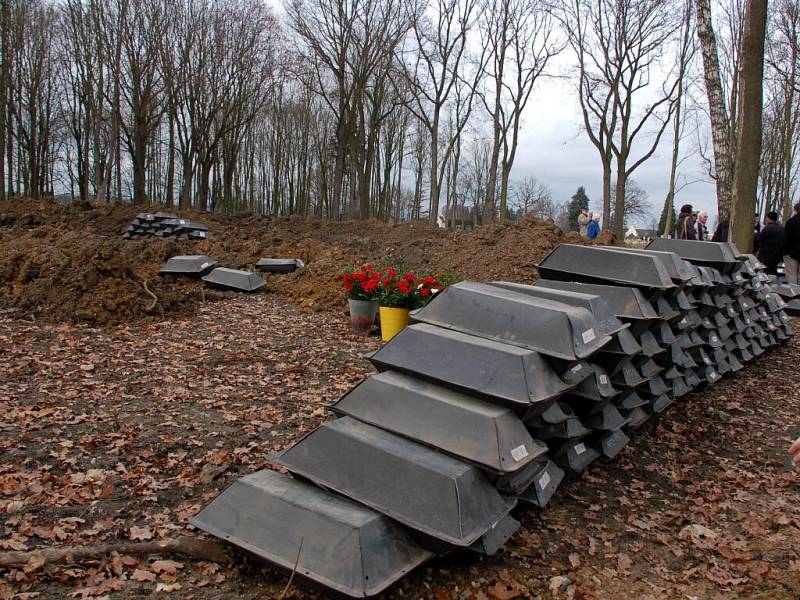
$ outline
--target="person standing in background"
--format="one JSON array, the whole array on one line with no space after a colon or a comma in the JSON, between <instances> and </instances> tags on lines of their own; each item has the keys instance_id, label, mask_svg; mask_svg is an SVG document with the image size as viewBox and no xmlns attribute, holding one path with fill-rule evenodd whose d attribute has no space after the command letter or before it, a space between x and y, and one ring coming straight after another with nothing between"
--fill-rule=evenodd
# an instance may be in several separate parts
<instances>
[{"instance_id":1,"label":"person standing in background","mask_svg":"<svg viewBox=\"0 0 800 600\"><path fill-rule=\"evenodd\" d=\"M696 240L697 238L695 223L695 219L692 213L693 208L691 204L686 204L681 207L677 222L677 239Z\"/></svg>"},{"instance_id":2,"label":"person standing in background","mask_svg":"<svg viewBox=\"0 0 800 600\"><path fill-rule=\"evenodd\" d=\"M728 237L729 221L726 219L719 220L714 233L711 241L716 242L728 242Z\"/></svg>"},{"instance_id":3,"label":"person standing in background","mask_svg":"<svg viewBox=\"0 0 800 600\"><path fill-rule=\"evenodd\" d=\"M784 270L788 283L799 284L800 266L800 202L793 207L792 215L787 221L784 227L783 259L784 263Z\"/></svg>"},{"instance_id":4,"label":"person standing in background","mask_svg":"<svg viewBox=\"0 0 800 600\"><path fill-rule=\"evenodd\" d=\"M599 213L595 213L592 218L587 228L587 236L589 240L596 240L600 233L600 229L599 222L601 217Z\"/></svg>"},{"instance_id":5,"label":"person standing in background","mask_svg":"<svg viewBox=\"0 0 800 600\"><path fill-rule=\"evenodd\" d=\"M591 215L587 208L581 208L580 214L579 214L577 219L579 227L579 232L582 237L588 237L588 227L591 221Z\"/></svg>"},{"instance_id":6,"label":"person standing in background","mask_svg":"<svg viewBox=\"0 0 800 600\"><path fill-rule=\"evenodd\" d=\"M765 273L770 274L777 275L777 267L783 258L784 252L784 227L777 222L779 216L775 211L767 213L764 226L756 236L755 243L758 259L767 267Z\"/></svg>"},{"instance_id":7,"label":"person standing in background","mask_svg":"<svg viewBox=\"0 0 800 600\"><path fill-rule=\"evenodd\" d=\"M708 241L708 230L706 224L708 220L708 214L705 212L700 212L697 217L696 224L697 235L697 239L703 241Z\"/></svg>"}]
</instances>

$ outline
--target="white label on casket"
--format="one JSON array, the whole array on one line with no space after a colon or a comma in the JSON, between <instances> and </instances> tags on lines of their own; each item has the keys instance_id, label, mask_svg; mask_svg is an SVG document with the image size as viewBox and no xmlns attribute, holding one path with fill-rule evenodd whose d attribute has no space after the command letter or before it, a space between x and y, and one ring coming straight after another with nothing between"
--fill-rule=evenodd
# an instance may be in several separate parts
<instances>
[{"instance_id":1,"label":"white label on casket","mask_svg":"<svg viewBox=\"0 0 800 600\"><path fill-rule=\"evenodd\" d=\"M789 319L788 315L786 313L782 313L780 318L784 321L788 321Z\"/></svg>"},{"instance_id":2,"label":"white label on casket","mask_svg":"<svg viewBox=\"0 0 800 600\"><path fill-rule=\"evenodd\" d=\"M609 384L609 380L607 376L605 375L600 375L599 377L599 381L601 385L607 385Z\"/></svg>"},{"instance_id":3,"label":"white label on casket","mask_svg":"<svg viewBox=\"0 0 800 600\"><path fill-rule=\"evenodd\" d=\"M580 455L584 453L586 450L586 446L582 443L578 443L574 448L576 455Z\"/></svg>"},{"instance_id":4,"label":"white label on casket","mask_svg":"<svg viewBox=\"0 0 800 600\"><path fill-rule=\"evenodd\" d=\"M705 356L704 359L705 364L711 364L711 361L709 357L707 356Z\"/></svg>"},{"instance_id":5,"label":"white label on casket","mask_svg":"<svg viewBox=\"0 0 800 600\"><path fill-rule=\"evenodd\" d=\"M203 270L207 268L212 263L206 262L205 262L201 264L200 269Z\"/></svg>"},{"instance_id":6,"label":"white label on casket","mask_svg":"<svg viewBox=\"0 0 800 600\"><path fill-rule=\"evenodd\" d=\"M735 280L740 281L744 278L742 276L740 273L736 273L734 276Z\"/></svg>"},{"instance_id":7,"label":"white label on casket","mask_svg":"<svg viewBox=\"0 0 800 600\"><path fill-rule=\"evenodd\" d=\"M588 329L582 333L582 338L584 343L589 343L595 339L596 335L593 329Z\"/></svg>"},{"instance_id":8,"label":"white label on casket","mask_svg":"<svg viewBox=\"0 0 800 600\"><path fill-rule=\"evenodd\" d=\"M513 459L517 462L521 461L523 459L528 456L528 451L524 445L521 445L511 450L511 455Z\"/></svg>"},{"instance_id":9,"label":"white label on casket","mask_svg":"<svg viewBox=\"0 0 800 600\"><path fill-rule=\"evenodd\" d=\"M576 373L582 370L583 366L579 364L577 365L576 365L570 369L570 372L575 373Z\"/></svg>"},{"instance_id":10,"label":"white label on casket","mask_svg":"<svg viewBox=\"0 0 800 600\"><path fill-rule=\"evenodd\" d=\"M718 339L716 335L711 335L710 338L711 342L717 342L717 338Z\"/></svg>"},{"instance_id":11,"label":"white label on casket","mask_svg":"<svg viewBox=\"0 0 800 600\"><path fill-rule=\"evenodd\" d=\"M548 473L546 472L539 477L538 481L538 485L540 489L545 489L549 483L550 483L551 479Z\"/></svg>"},{"instance_id":12,"label":"white label on casket","mask_svg":"<svg viewBox=\"0 0 800 600\"><path fill-rule=\"evenodd\" d=\"M718 378L718 374L713 370L710 370L709 373L709 377L711 380L715 380Z\"/></svg>"},{"instance_id":13,"label":"white label on casket","mask_svg":"<svg viewBox=\"0 0 800 600\"><path fill-rule=\"evenodd\" d=\"M179 224L181 225L185 225L186 223L186 221L184 220L179 220Z\"/></svg>"}]
</instances>

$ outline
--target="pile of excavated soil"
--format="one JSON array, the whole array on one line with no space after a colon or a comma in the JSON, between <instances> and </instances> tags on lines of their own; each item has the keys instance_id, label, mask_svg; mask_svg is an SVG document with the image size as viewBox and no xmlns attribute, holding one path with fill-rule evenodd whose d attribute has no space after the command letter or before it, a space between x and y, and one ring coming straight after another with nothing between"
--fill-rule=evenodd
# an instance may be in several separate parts
<instances>
[{"instance_id":1,"label":"pile of excavated soil","mask_svg":"<svg viewBox=\"0 0 800 600\"><path fill-rule=\"evenodd\" d=\"M517 224L494 224L468 232L439 230L425 223L389 224L377 221L337 223L299 217L277 218L251 214L231 215L185 212L179 215L209 226L213 239L200 241L151 239L125 241L120 235L141 208L124 205L97 205L81 202L63 206L53 202L15 199L0 206L0 309L15 309L24 315L53 321L80 322L101 325L121 323L149 317L191 315L202 300L224 298L227 293L208 291L199 281L158 278L158 270L169 257L180 254L209 254L223 266L250 270L260 257L299 257L307 266L289 275L267 275L267 290L309 310L344 310L339 278L344 267L366 261L380 262L388 258L418 272L444 272L461 279L485 281L499 279L529 283L537 277L536 263L561 242L582 243L577 233L565 234L551 222L530 220Z\"/></svg>"}]
</instances>

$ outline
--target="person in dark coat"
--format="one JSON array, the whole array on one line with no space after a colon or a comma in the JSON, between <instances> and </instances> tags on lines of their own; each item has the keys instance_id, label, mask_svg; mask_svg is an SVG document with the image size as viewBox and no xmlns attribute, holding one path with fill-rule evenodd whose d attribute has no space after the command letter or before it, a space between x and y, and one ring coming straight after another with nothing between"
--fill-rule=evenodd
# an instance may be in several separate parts
<instances>
[{"instance_id":1,"label":"person in dark coat","mask_svg":"<svg viewBox=\"0 0 800 600\"><path fill-rule=\"evenodd\" d=\"M692 213L693 208L691 204L686 204L681 207L677 222L677 239L696 240L697 238L696 221Z\"/></svg>"},{"instance_id":2,"label":"person in dark coat","mask_svg":"<svg viewBox=\"0 0 800 600\"><path fill-rule=\"evenodd\" d=\"M729 223L728 219L721 219L718 224L712 237L712 242L728 242L728 233Z\"/></svg>"},{"instance_id":3,"label":"person in dark coat","mask_svg":"<svg viewBox=\"0 0 800 600\"><path fill-rule=\"evenodd\" d=\"M756 240L758 249L757 254L758 259L767 267L765 273L770 274L777 275L777 266L782 261L784 252L784 226L778 223L777 224L778 216L777 212L770 212L766 214L765 225L757 235Z\"/></svg>"},{"instance_id":4,"label":"person in dark coat","mask_svg":"<svg viewBox=\"0 0 800 600\"><path fill-rule=\"evenodd\" d=\"M798 284L800 277L800 202L794 206L792 215L787 221L784 227L784 246L783 251L784 269L788 283Z\"/></svg>"}]
</instances>

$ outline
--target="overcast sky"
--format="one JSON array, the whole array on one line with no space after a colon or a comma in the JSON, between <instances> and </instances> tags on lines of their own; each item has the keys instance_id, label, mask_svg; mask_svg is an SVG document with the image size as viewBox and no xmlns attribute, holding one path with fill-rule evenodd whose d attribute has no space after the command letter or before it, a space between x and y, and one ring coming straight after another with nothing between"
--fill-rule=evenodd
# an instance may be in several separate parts
<instances>
[{"instance_id":1,"label":"overcast sky","mask_svg":"<svg viewBox=\"0 0 800 600\"><path fill-rule=\"evenodd\" d=\"M573 79L567 76L574 64L574 56L568 48L552 61L550 72L560 74L559 78L540 78L525 109L519 145L511 175L512 180L534 175L549 187L557 204L568 201L579 186L583 185L591 202L590 209L597 210L602 209L602 169L598 153L582 128L582 119ZM684 139L682 146L679 179L695 182L682 189L675 199L676 212L682 204L691 203L696 211L708 211L711 232L716 224L717 218L715 188L699 158L694 151L697 135L693 134ZM635 171L632 177L647 194L653 216L630 223L646 229L660 215L668 188L673 137L671 124L663 135L660 145L655 154ZM266 0L283 19L285 15L280 0ZM641 145L634 148L629 164L638 159L642 154ZM668 51L661 64L671 65ZM659 86L655 67L652 83ZM652 138L643 138L644 145L650 145ZM490 130L487 123L484 129L488 139ZM663 67L665 76L670 67ZM638 102L647 101L640 97Z\"/></svg>"},{"instance_id":2,"label":"overcast sky","mask_svg":"<svg viewBox=\"0 0 800 600\"><path fill-rule=\"evenodd\" d=\"M533 175L549 186L557 203L568 201L580 184L584 186L594 208L602 205L602 169L598 153L581 126L582 120L574 84L571 80L552 79L539 81L526 110L517 158L512 173L512 179ZM672 140L672 126L665 133L655 154L634 172L632 177L647 193L655 215L659 215L668 189ZM676 209L686 202L692 204L696 210L707 210L711 222L716 223L716 199L714 185L710 182L698 156L690 156L682 163L680 174L690 181L702 180L685 187L675 199ZM691 154L695 141L687 138L683 144L687 153ZM649 228L651 218L635 225ZM642 155L634 150L635 159Z\"/></svg>"}]
</instances>

